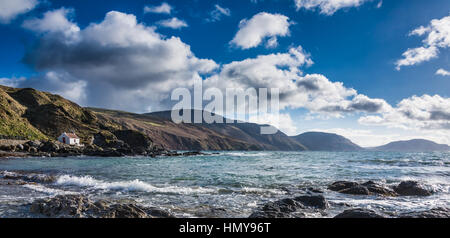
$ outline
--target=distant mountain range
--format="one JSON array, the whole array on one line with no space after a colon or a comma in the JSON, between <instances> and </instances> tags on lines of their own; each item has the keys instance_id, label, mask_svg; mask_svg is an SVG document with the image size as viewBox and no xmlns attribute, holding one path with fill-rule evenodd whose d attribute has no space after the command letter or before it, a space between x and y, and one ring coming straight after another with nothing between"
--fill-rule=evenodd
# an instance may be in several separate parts
<instances>
[{"instance_id":1,"label":"distant mountain range","mask_svg":"<svg viewBox=\"0 0 450 238\"><path fill-rule=\"evenodd\" d=\"M304 145L308 150L315 151L361 151L365 149L357 145L348 139L342 136L335 134L319 132L309 132L298 135L291 137L298 142Z\"/></svg>"},{"instance_id":2,"label":"distant mountain range","mask_svg":"<svg viewBox=\"0 0 450 238\"><path fill-rule=\"evenodd\" d=\"M378 151L384 151L405 152L419 152L442 151L450 151L450 146L443 144L438 144L432 141L420 139L415 139L413 140L392 142L382 146L372 148L368 148L371 150Z\"/></svg>"},{"instance_id":3,"label":"distant mountain range","mask_svg":"<svg viewBox=\"0 0 450 238\"><path fill-rule=\"evenodd\" d=\"M101 137L103 142L110 142L119 140L121 132L126 130L141 134L151 140L154 144L170 150L269 150L292 151L360 151L365 150L388 151L445 151L450 149L448 145L440 145L430 141L420 140L393 142L386 145L374 148L362 148L344 137L334 134L318 132L309 132L290 137L279 131L272 135L260 135L262 125L244 122L222 123L177 124L171 121L171 111L167 111L144 114L138 114L120 111L94 108L84 108L68 100L56 95L29 88L21 89L13 88L0 85L0 138L20 138L34 140L54 140L63 132L76 132L85 144L96 142L95 138Z\"/></svg>"}]
</instances>

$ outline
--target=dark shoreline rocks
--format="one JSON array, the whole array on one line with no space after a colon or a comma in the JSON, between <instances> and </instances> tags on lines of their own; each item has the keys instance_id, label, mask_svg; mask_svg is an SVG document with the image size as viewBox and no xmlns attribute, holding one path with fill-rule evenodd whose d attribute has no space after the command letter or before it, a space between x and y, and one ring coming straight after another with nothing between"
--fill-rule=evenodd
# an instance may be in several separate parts
<instances>
[{"instance_id":1,"label":"dark shoreline rocks","mask_svg":"<svg viewBox=\"0 0 450 238\"><path fill-rule=\"evenodd\" d=\"M404 181L399 184L399 185L394 187L394 191L400 195L403 196L428 196L432 195L432 191L426 189L423 185L416 181Z\"/></svg>"},{"instance_id":2,"label":"dark shoreline rocks","mask_svg":"<svg viewBox=\"0 0 450 238\"><path fill-rule=\"evenodd\" d=\"M345 210L341 213L335 216L334 218L355 218L359 219L364 218L388 218L372 210L368 209L358 208L353 208L355 209L351 209Z\"/></svg>"},{"instance_id":3,"label":"dark shoreline rocks","mask_svg":"<svg viewBox=\"0 0 450 238\"><path fill-rule=\"evenodd\" d=\"M198 151L192 151L180 153L175 151L171 151L160 148L156 146L151 146L150 141L143 144L139 144L135 141L140 138L136 136L133 137L124 132L123 138L128 135L127 140L132 142L136 146L131 148L128 144L121 141L115 141L115 143L110 142L109 144L104 143L105 147L101 147L97 145L75 146L66 145L55 141L28 141L22 144L12 145L0 145L0 158L15 157L70 157L79 156L102 157L114 157L137 156L146 156L150 157L165 156L171 157L178 156L191 156L206 155L205 153Z\"/></svg>"},{"instance_id":4,"label":"dark shoreline rocks","mask_svg":"<svg viewBox=\"0 0 450 238\"><path fill-rule=\"evenodd\" d=\"M399 196L428 196L432 195L432 191L426 189L423 185L416 181L403 181L398 185L391 188L374 182L370 181L364 183L360 183L347 181L337 181L328 186L328 189L334 191L345 194L358 195L369 195L392 196L390 197Z\"/></svg>"},{"instance_id":5,"label":"dark shoreline rocks","mask_svg":"<svg viewBox=\"0 0 450 238\"><path fill-rule=\"evenodd\" d=\"M174 218L172 214L156 208L148 208L142 207L134 203L112 203L114 202L104 200L94 201L87 197L82 195L60 195L52 198L42 199L37 199L31 204L30 211L33 213L45 216L51 218Z\"/></svg>"},{"instance_id":6,"label":"dark shoreline rocks","mask_svg":"<svg viewBox=\"0 0 450 238\"><path fill-rule=\"evenodd\" d=\"M273 202L269 202L263 205L263 207L251 214L248 218L302 218L306 217L306 212L313 212L319 210L324 210L330 207L329 206L328 202L324 196L320 195L311 194L307 194L293 198L287 198Z\"/></svg>"}]
</instances>

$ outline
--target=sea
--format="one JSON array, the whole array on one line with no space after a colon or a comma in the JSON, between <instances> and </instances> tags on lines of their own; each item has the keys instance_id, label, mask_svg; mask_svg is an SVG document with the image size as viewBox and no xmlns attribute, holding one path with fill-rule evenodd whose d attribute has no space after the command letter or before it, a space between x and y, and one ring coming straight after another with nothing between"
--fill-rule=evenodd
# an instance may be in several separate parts
<instances>
[{"instance_id":1,"label":"sea","mask_svg":"<svg viewBox=\"0 0 450 238\"><path fill-rule=\"evenodd\" d=\"M450 208L450 152L414 153L379 152L221 152L214 154L184 157L133 157L111 158L83 157L51 158L14 158L0 159L0 217L37 217L29 211L29 204L38 199L67 194L83 194L94 200L103 199L122 201L136 201L139 205L164 209L180 217L202 217L245 218L269 201L290 198L303 194L312 189L321 190L330 204L330 208L325 211L307 213L307 217L332 217L348 208L367 208L392 216L405 212L420 211L436 208ZM418 180L435 193L430 197L394 197L347 195L328 190L327 186L336 181L343 180L360 182L373 181L391 186L406 180ZM55 178L50 182L39 182L23 184L8 184L4 177L22 173Z\"/></svg>"}]
</instances>

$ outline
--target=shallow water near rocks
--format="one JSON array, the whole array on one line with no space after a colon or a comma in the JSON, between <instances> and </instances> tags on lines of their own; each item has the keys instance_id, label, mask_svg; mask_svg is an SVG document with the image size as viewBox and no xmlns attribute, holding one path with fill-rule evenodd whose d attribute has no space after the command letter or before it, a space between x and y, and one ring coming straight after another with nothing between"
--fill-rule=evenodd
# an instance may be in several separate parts
<instances>
[{"instance_id":1,"label":"shallow water near rocks","mask_svg":"<svg viewBox=\"0 0 450 238\"><path fill-rule=\"evenodd\" d=\"M305 192L306 188L311 187L324 191L324 196L329 200L331 207L325 214L310 212L309 217L331 217L350 207L369 208L390 215L406 212L426 210L436 207L450 207L450 153L437 152L433 153L334 152L221 152L215 155L184 157L162 157L158 158L136 157L112 158L79 157L65 158L32 158L0 159L0 217L34 217L24 204L28 204L37 198L49 197L62 194L85 194L95 199L133 200L144 206L158 207L170 211L180 217L247 217L266 202L299 195ZM393 185L405 180L416 180L425 184L436 192L428 197L393 197L363 196L340 194L326 189L327 185L339 180L362 181L371 180L389 185ZM8 184L8 180L4 178L6 173L22 173L26 172L54 176L54 181L22 184Z\"/></svg>"}]
</instances>

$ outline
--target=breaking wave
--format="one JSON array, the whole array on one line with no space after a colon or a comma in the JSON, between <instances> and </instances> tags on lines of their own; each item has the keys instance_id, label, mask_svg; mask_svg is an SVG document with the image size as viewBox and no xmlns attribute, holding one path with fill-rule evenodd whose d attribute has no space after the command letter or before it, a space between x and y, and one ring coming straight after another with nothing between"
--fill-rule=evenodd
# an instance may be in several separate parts
<instances>
[{"instance_id":1,"label":"breaking wave","mask_svg":"<svg viewBox=\"0 0 450 238\"><path fill-rule=\"evenodd\" d=\"M138 180L125 181L109 182L98 180L90 176L82 176L82 177L67 175L61 175L57 180L55 184L60 185L69 185L83 187L88 187L96 189L106 190L121 191L131 192L135 191L155 193L164 193L187 194L200 194L217 193L216 189L205 188L201 187L180 187L176 186L158 187L142 181Z\"/></svg>"}]
</instances>

